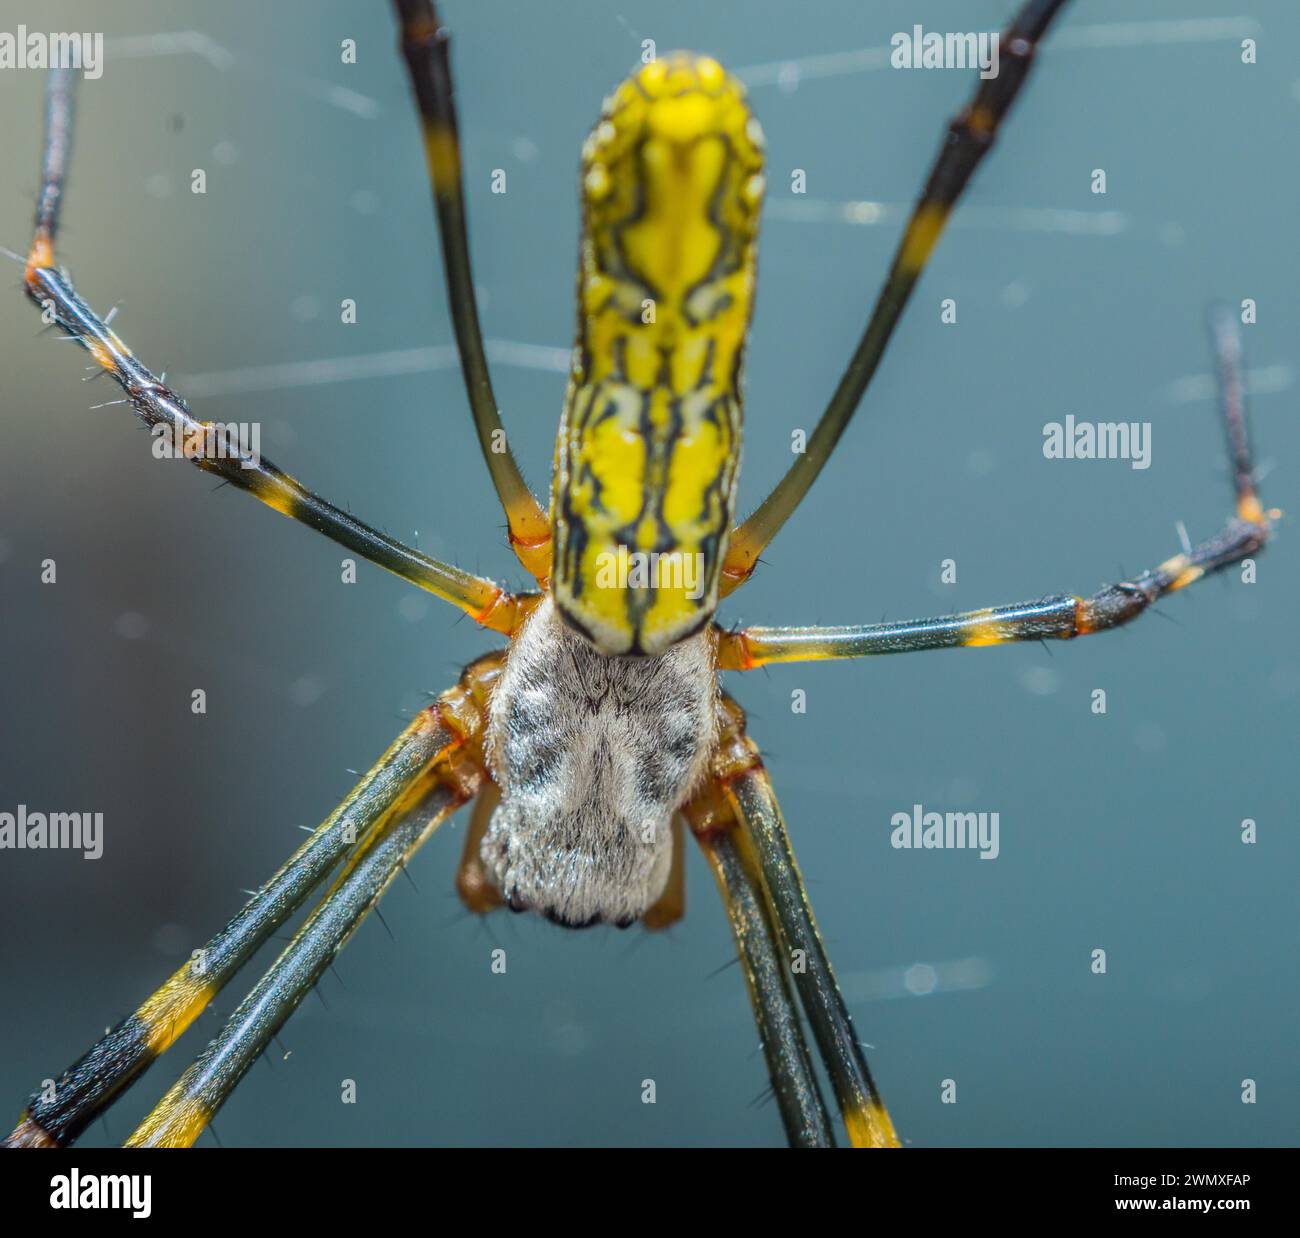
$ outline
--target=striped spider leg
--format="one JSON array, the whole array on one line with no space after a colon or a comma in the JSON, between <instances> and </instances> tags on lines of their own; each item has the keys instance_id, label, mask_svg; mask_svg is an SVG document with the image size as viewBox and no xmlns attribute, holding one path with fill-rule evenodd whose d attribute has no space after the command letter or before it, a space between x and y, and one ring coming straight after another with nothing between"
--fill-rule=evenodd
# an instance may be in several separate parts
<instances>
[{"instance_id":1,"label":"striped spider leg","mask_svg":"<svg viewBox=\"0 0 1300 1238\"><path fill-rule=\"evenodd\" d=\"M400 47L408 68L419 116L443 255L445 282L465 385L483 457L506 514L510 543L520 561L541 584L550 575L551 533L546 513L523 479L507 439L493 391L480 328L469 251L458 132L449 55L449 37L428 0L394 0L401 32Z\"/></svg>"},{"instance_id":2,"label":"striped spider leg","mask_svg":"<svg viewBox=\"0 0 1300 1238\"><path fill-rule=\"evenodd\" d=\"M780 977L790 974L819 1049L851 1144L858 1147L899 1147L892 1120L876 1088L822 942L779 806L756 745L747 733L744 713L734 701L724 696L722 735L712 754L708 780L686 808L687 819L711 863L723 894L742 955L774 1091L792 1146L825 1146L833 1141L815 1077L805 1073L797 1042L787 1045L782 1038L783 995L764 958L748 949L751 914L729 894L731 886L742 873L759 893L757 901L781 950Z\"/></svg>"},{"instance_id":3,"label":"striped spider leg","mask_svg":"<svg viewBox=\"0 0 1300 1238\"><path fill-rule=\"evenodd\" d=\"M410 792L424 781L437 781L435 771L445 767L458 743L455 733L444 727L436 707L420 713L341 803L270 879L263 883L241 910L140 1006L108 1031L79 1059L54 1080L52 1088L41 1087L30 1098L5 1147L67 1147L134 1082L149 1065L181 1036L242 966L307 899L333 869L361 842L387 838L400 820Z\"/></svg>"},{"instance_id":4,"label":"striped spider leg","mask_svg":"<svg viewBox=\"0 0 1300 1238\"><path fill-rule=\"evenodd\" d=\"M325 895L274 963L225 1022L220 1031L128 1137L126 1147L190 1147L323 972L407 861L440 824L477 795L487 779L482 744L487 699L504 658L500 652L482 657L468 667L458 684L417 717L411 728L436 737L437 752L411 776L392 778L399 795L358 841Z\"/></svg>"},{"instance_id":5,"label":"striped spider leg","mask_svg":"<svg viewBox=\"0 0 1300 1238\"><path fill-rule=\"evenodd\" d=\"M733 531L723 569L724 597L750 577L762 552L794 512L820 474L852 418L876 372L890 338L961 194L998 136L999 129L1024 84L1039 44L1067 0L1027 0L1000 37L1000 66L996 77L982 79L969 105L952 119L909 219L868 322L830 401L808 440L807 447L755 511Z\"/></svg>"},{"instance_id":6,"label":"striped spider leg","mask_svg":"<svg viewBox=\"0 0 1300 1238\"><path fill-rule=\"evenodd\" d=\"M861 657L938 648L991 646L1016 641L1054 639L1067 640L1116 628L1140 616L1160 598L1255 555L1266 546L1278 509L1264 509L1255 486L1243 395L1240 333L1234 315L1222 306L1212 314L1211 332L1217 365L1221 409L1233 476L1235 509L1222 531L1185 549L1133 579L1107 585L1089 596L1059 595L932 618L889 623L827 627L751 627L723 635L719 663L724 668L744 670L772 663Z\"/></svg>"}]
</instances>

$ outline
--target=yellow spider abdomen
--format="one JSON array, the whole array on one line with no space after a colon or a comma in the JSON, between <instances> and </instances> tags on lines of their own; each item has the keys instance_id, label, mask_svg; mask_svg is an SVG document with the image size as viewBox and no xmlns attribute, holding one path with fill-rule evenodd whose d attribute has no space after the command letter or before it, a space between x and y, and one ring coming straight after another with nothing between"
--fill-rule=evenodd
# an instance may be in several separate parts
<instances>
[{"instance_id":1,"label":"yellow spider abdomen","mask_svg":"<svg viewBox=\"0 0 1300 1238\"><path fill-rule=\"evenodd\" d=\"M753 304L758 214L762 196L762 136L739 83L711 58L676 53L647 65L616 89L584 147L581 179L583 226L580 254L578 334L570 383L557 443L551 514L556 552L551 586L563 617L605 654L657 654L701 628L717 606L719 575L734 512L742 421L741 362Z\"/></svg>"}]
</instances>

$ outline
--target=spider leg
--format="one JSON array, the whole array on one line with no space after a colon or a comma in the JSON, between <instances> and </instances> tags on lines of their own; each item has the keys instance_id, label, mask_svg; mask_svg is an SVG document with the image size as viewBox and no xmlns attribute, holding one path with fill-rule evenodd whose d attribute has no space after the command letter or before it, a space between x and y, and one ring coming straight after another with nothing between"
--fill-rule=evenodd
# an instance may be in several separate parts
<instances>
[{"instance_id":1,"label":"spider leg","mask_svg":"<svg viewBox=\"0 0 1300 1238\"><path fill-rule=\"evenodd\" d=\"M51 1094L37 1090L5 1144L9 1146L65 1146L71 1144L93 1119L105 1111L187 1028L266 940L284 923L349 852L367 855L365 877L352 877L358 865L352 861L337 885L350 880L349 894L313 933L304 949L324 967L333 955L323 949L337 929L338 908L360 906L357 919L368 909L361 894L374 888L375 876L393 855L391 839L399 830L408 843L413 796L428 795L433 808L446 787L463 796L476 779L476 757L487 695L505 656L496 651L468 666L459 684L416 717L339 806L257 892L239 913L141 1006L115 1026L59 1077Z\"/></svg>"},{"instance_id":2,"label":"spider leg","mask_svg":"<svg viewBox=\"0 0 1300 1238\"><path fill-rule=\"evenodd\" d=\"M411 856L434 830L477 791L482 767L469 760L432 770L414 786L390 819L361 844L315 911L197 1059L192 1063L125 1142L127 1147L188 1147L193 1144L249 1069L320 977Z\"/></svg>"},{"instance_id":3,"label":"spider leg","mask_svg":"<svg viewBox=\"0 0 1300 1238\"><path fill-rule=\"evenodd\" d=\"M489 877L481 856L481 845L489 826L492 814L500 800L500 794L495 784L488 779L475 801L455 881L458 895L466 910L474 914L485 914L504 905L504 899Z\"/></svg>"},{"instance_id":4,"label":"spider leg","mask_svg":"<svg viewBox=\"0 0 1300 1238\"><path fill-rule=\"evenodd\" d=\"M338 509L228 434L210 434L211 425L193 416L185 400L144 366L110 327L81 299L66 272L55 266L54 246L72 133L72 71L51 70L48 81L46 139L35 232L25 271L26 291L48 320L79 341L98 365L118 382L135 412L155 436L164 435L173 450L182 450L198 467L251 494L280 513L305 524L375 564L467 611L478 623L509 635L514 630L534 601L507 593L492 581L428 557Z\"/></svg>"},{"instance_id":5,"label":"spider leg","mask_svg":"<svg viewBox=\"0 0 1300 1238\"><path fill-rule=\"evenodd\" d=\"M830 1121L811 1060L790 985L783 946L764 893L751 843L717 786L709 782L686 810L693 831L711 866L735 938L774 1094L791 1147L833 1147L835 1142Z\"/></svg>"},{"instance_id":6,"label":"spider leg","mask_svg":"<svg viewBox=\"0 0 1300 1238\"><path fill-rule=\"evenodd\" d=\"M863 334L832 397L808 441L806 451L799 456L761 505L733 531L724 564L721 591L725 595L744 583L752 573L760 555L792 515L824 467L852 417L879 364L889 340L954 207L980 162L992 147L1002 123L1024 84L1038 44L1066 0L1027 0L1002 36L998 76L981 81L971 102L951 123L896 251L892 265Z\"/></svg>"},{"instance_id":7,"label":"spider leg","mask_svg":"<svg viewBox=\"0 0 1300 1238\"><path fill-rule=\"evenodd\" d=\"M981 647L1023 640L1066 639L1096 633L1134 620L1160 598L1250 557L1264 549L1279 511L1263 509L1254 481L1240 374L1240 334L1231 312L1221 308L1213 317L1212 328L1219 378L1221 406L1234 482L1236 511L1220 533L1173 556L1132 580L1106 586L1090 596L1063 595L934 618L860 626L751 628L720 635L719 666L743 670L771 663L858 657L947 647Z\"/></svg>"},{"instance_id":8,"label":"spider leg","mask_svg":"<svg viewBox=\"0 0 1300 1238\"><path fill-rule=\"evenodd\" d=\"M877 1091L821 939L774 791L753 741L746 735L744 712L729 697L723 697L725 719L722 737L713 757L710 781L686 811L707 852L714 832L730 829L742 860L756 873L764 913L779 933L782 977L788 968L825 1064L851 1144L858 1147L899 1147L891 1119ZM787 1062L774 1063L770 1049L767 1056L778 1098L782 1093ZM751 986L757 1012L761 1001Z\"/></svg>"},{"instance_id":9,"label":"spider leg","mask_svg":"<svg viewBox=\"0 0 1300 1238\"><path fill-rule=\"evenodd\" d=\"M394 0L401 29L400 48L406 62L420 116L442 250L447 291L466 389L484 459L507 517L511 545L523 566L542 582L550 575L551 537L548 517L523 479L504 430L492 386L480 329L467 233L467 220L462 181L460 146L449 54L450 37L430 0Z\"/></svg>"}]
</instances>

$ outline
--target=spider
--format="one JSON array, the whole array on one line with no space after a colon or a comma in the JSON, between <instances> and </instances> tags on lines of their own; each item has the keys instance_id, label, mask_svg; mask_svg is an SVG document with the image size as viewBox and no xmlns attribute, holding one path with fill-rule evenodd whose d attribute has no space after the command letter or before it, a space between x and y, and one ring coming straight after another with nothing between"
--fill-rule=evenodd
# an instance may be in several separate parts
<instances>
[{"instance_id":1,"label":"spider","mask_svg":"<svg viewBox=\"0 0 1300 1238\"><path fill-rule=\"evenodd\" d=\"M735 936L778 1109L792 1145L898 1146L896 1130L875 1085L817 928L781 812L742 710L720 689L718 674L772 664L1085 636L1128 623L1158 599L1262 550L1277 512L1263 509L1251 474L1235 330L1221 317L1215 335L1237 508L1222 533L1091 596L1059 595L928 619L837 627L721 627L714 618L719 601L742 586L829 460L864 393L951 213L999 131L1064 0L1028 0L1001 37L1001 66L950 124L858 346L804 451L753 514L736 523L744 353L755 288L755 253L763 189L763 136L740 85L714 59L678 53L645 64L610 96L582 152L578 331L557 442L549 512L527 488L503 430L481 339L471 270L447 34L430 0L395 0L401 43L421 121L453 322L474 425L519 561L538 589L513 595L489 580L426 556L352 517L247 449L195 456L198 467L456 607L509 642L467 666L459 681L410 723L339 806L205 947L48 1087L34 1093L7 1143L14 1146L67 1146L184 1032L250 957L334 873L326 892L274 964L128 1140L130 1146L190 1146L416 849L461 806L472 808L456 889L471 912L536 911L560 925L665 928L682 915L684 835L692 835L708 859ZM81 298L54 253L71 142L72 74L50 72L42 185L24 281L31 300L115 380L146 427L183 439L204 432L182 396L153 374ZM823 1097L805 1020L838 1109L840 1132Z\"/></svg>"}]
</instances>

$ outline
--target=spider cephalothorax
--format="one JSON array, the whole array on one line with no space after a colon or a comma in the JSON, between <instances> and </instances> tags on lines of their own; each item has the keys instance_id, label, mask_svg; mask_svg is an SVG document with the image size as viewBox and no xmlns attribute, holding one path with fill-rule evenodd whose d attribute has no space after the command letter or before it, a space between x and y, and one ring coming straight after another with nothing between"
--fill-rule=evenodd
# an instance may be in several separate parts
<instances>
[{"instance_id":1,"label":"spider cephalothorax","mask_svg":"<svg viewBox=\"0 0 1300 1238\"><path fill-rule=\"evenodd\" d=\"M514 910L536 909L559 923L579 928L604 921L625 927L642 917L663 893L672 862L672 815L700 782L716 737L718 693L710 632L700 632L654 657L605 657L562 621L549 597L532 614L516 638L490 702L487 746L494 779L502 795L481 848L489 877Z\"/></svg>"}]
</instances>

